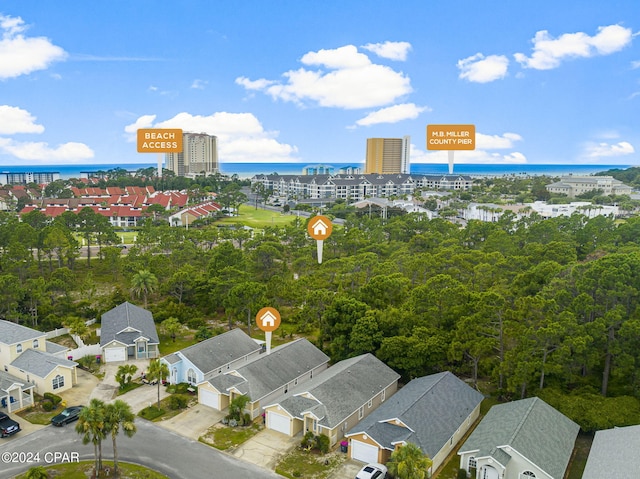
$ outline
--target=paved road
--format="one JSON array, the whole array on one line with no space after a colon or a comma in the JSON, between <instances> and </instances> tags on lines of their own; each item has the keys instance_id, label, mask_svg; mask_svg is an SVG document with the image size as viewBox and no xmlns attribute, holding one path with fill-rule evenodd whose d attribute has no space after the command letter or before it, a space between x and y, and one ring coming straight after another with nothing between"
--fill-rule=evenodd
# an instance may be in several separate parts
<instances>
[{"instance_id":1,"label":"paved road","mask_svg":"<svg viewBox=\"0 0 640 479\"><path fill-rule=\"evenodd\" d=\"M136 420L138 430L134 438L118 437L119 459L126 462L134 462L156 470L173 479L199 479L211 477L223 477L236 479L281 478L277 474L254 465L237 459L196 441L190 440L147 421ZM0 441L0 479L9 479L25 471L34 464L7 464L6 453L18 452L27 453L40 453L40 463L46 465L45 458L51 459L52 455L47 453L76 453L81 460L93 460L93 445L83 445L80 437L71 426L60 428L49 426L28 435L16 436L5 443ZM103 459L112 460L112 450L110 438L103 442Z\"/></svg>"}]
</instances>

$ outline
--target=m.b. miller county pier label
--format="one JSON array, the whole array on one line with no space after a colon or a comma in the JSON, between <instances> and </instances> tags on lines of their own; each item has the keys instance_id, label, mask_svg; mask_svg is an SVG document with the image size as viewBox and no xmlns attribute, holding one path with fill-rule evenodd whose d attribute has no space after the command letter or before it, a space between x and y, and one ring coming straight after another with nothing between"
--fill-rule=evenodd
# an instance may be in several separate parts
<instances>
[{"instance_id":1,"label":"m.b. miller county pier label","mask_svg":"<svg viewBox=\"0 0 640 479\"><path fill-rule=\"evenodd\" d=\"M428 150L475 150L475 125L465 124L443 125L436 124L434 125L427 125L427 134L426 141Z\"/></svg>"},{"instance_id":2,"label":"m.b. miller county pier label","mask_svg":"<svg viewBox=\"0 0 640 479\"><path fill-rule=\"evenodd\" d=\"M140 153L179 153L183 151L183 133L182 129L170 129L153 128L149 129L137 129L137 151Z\"/></svg>"}]
</instances>

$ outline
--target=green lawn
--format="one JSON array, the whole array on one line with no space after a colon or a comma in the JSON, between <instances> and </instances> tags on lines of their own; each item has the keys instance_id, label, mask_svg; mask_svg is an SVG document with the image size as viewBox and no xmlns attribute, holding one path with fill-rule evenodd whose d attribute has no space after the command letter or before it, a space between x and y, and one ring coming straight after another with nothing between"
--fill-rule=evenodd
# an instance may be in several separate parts
<instances>
[{"instance_id":1,"label":"green lawn","mask_svg":"<svg viewBox=\"0 0 640 479\"><path fill-rule=\"evenodd\" d=\"M91 476L94 465L94 461L80 461L82 462L55 465L45 468L49 473L49 477L58 477L68 479L85 479ZM165 476L157 472L139 465L118 461L120 473L120 479L170 479ZM113 461L103 461L104 466L113 469ZM24 479L27 473L17 476L17 479ZM112 477L112 470L109 476L101 474L99 477Z\"/></svg>"},{"instance_id":2,"label":"green lawn","mask_svg":"<svg viewBox=\"0 0 640 479\"><path fill-rule=\"evenodd\" d=\"M232 427L215 425L209 429L205 435L199 438L199 441L216 448L220 450L226 450L237 446L243 443L256 434L261 430L260 426L253 423L251 427Z\"/></svg>"},{"instance_id":3,"label":"green lawn","mask_svg":"<svg viewBox=\"0 0 640 479\"><path fill-rule=\"evenodd\" d=\"M239 209L239 216L224 218L217 222L217 224L239 224L253 228L260 229L271 226L283 226L292 223L296 217L295 215L287 215L277 212L259 208L257 209L253 206L241 205Z\"/></svg>"},{"instance_id":4,"label":"green lawn","mask_svg":"<svg viewBox=\"0 0 640 479\"><path fill-rule=\"evenodd\" d=\"M283 457L277 465L275 469L277 473L289 478L324 479L330 478L333 474L346 460L346 454L335 452L323 455L312 452L308 452L300 448L296 448Z\"/></svg>"}]
</instances>

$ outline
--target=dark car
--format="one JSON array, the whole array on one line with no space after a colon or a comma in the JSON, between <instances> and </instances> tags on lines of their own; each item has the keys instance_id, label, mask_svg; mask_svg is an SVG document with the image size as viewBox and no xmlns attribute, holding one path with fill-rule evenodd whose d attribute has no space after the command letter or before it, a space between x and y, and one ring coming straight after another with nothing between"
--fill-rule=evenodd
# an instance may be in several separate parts
<instances>
[{"instance_id":1,"label":"dark car","mask_svg":"<svg viewBox=\"0 0 640 479\"><path fill-rule=\"evenodd\" d=\"M20 424L10 418L4 413L0 412L0 437L7 437L16 433L20 431Z\"/></svg>"},{"instance_id":2,"label":"dark car","mask_svg":"<svg viewBox=\"0 0 640 479\"><path fill-rule=\"evenodd\" d=\"M55 426L62 426L78 419L80 411L83 409L83 406L73 406L65 409L59 414L55 416L51 419L51 423Z\"/></svg>"}]
</instances>

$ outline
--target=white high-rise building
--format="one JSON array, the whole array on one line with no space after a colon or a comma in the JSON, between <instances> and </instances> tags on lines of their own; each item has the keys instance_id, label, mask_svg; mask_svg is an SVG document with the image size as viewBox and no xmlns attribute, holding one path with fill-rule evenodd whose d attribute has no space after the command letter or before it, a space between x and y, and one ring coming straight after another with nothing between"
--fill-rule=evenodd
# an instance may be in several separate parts
<instances>
[{"instance_id":1,"label":"white high-rise building","mask_svg":"<svg viewBox=\"0 0 640 479\"><path fill-rule=\"evenodd\" d=\"M167 153L165 156L165 167L173 172L178 176L194 177L200 175L211 175L219 172L219 167L217 145L217 137L203 133L195 133L183 132L183 152L179 153Z\"/></svg>"}]
</instances>

